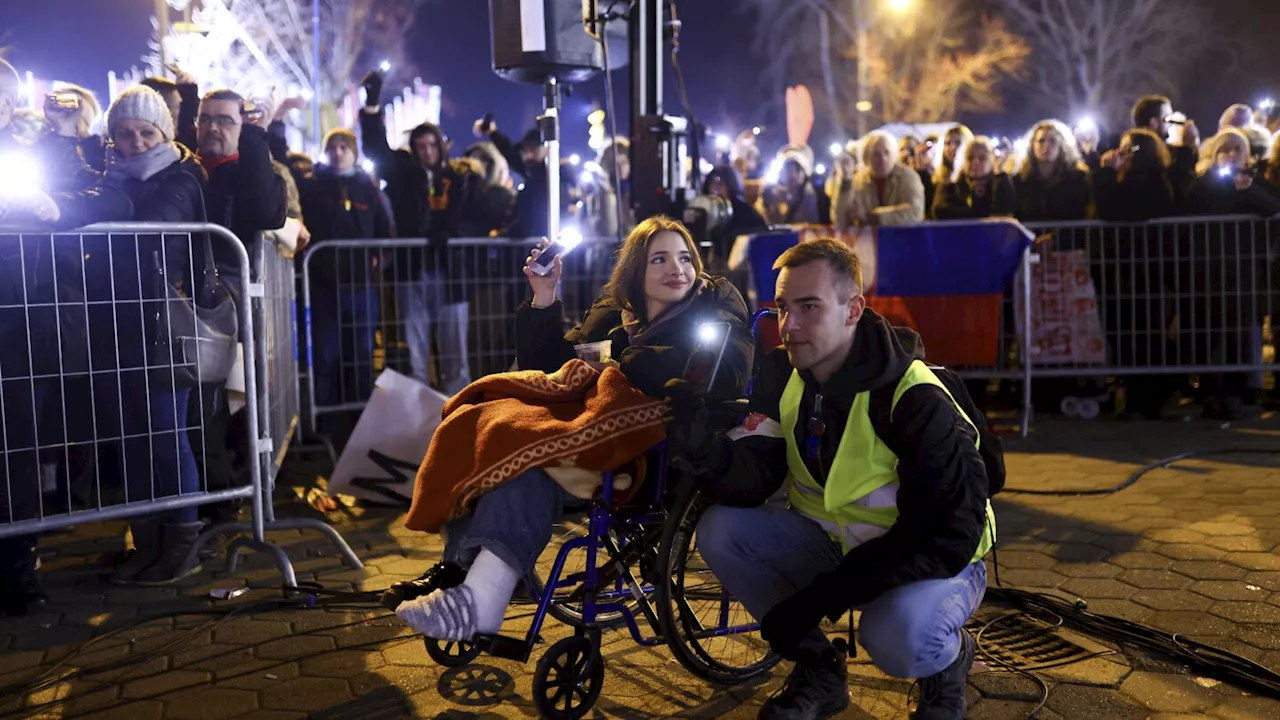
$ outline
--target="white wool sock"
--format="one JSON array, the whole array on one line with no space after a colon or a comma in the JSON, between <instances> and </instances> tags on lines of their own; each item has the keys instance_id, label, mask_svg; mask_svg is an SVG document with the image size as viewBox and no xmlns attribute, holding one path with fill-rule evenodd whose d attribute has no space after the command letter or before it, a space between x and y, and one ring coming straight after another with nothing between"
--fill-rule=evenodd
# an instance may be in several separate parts
<instances>
[{"instance_id":1,"label":"white wool sock","mask_svg":"<svg viewBox=\"0 0 1280 720\"><path fill-rule=\"evenodd\" d=\"M471 589L475 608L475 622L476 632L483 634L495 634L500 631L505 612L519 579L519 573L496 555L486 549L482 549L471 566L463 584Z\"/></svg>"}]
</instances>

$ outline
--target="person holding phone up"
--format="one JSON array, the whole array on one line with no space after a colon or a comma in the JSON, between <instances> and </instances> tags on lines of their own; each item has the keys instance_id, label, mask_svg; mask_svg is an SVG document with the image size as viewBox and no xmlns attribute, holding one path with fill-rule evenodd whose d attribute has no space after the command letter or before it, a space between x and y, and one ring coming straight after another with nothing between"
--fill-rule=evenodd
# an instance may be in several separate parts
<instances>
[{"instance_id":1,"label":"person holding phone up","mask_svg":"<svg viewBox=\"0 0 1280 720\"><path fill-rule=\"evenodd\" d=\"M622 243L612 276L582 322L565 334L557 288L562 272L562 256L555 257L545 275L538 260L549 244L544 242L527 257L524 270L534 295L516 311L518 368L553 373L578 355L574 347L607 342L609 360L593 354L595 367L614 363L632 386L650 397L661 398L667 381L682 375L699 342L699 327L705 322L728 324L728 340L708 396L718 402L740 398L750 377L754 349L745 302L734 286L725 279L704 275L698 249L687 229L674 219L658 216L639 223ZM534 468L480 495L471 514L446 523L444 560L415 581L393 585L386 597L400 599L396 615L424 635L440 640L471 640L475 634L496 634L518 579L526 574L550 539L554 522L574 499L544 468Z\"/></svg>"}]
</instances>

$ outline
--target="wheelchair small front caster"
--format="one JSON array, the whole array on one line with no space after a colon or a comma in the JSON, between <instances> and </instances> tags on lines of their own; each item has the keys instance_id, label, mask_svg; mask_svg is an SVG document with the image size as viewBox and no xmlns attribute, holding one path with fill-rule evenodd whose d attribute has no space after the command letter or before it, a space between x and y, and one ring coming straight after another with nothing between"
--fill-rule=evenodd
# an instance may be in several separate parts
<instances>
[{"instance_id":1,"label":"wheelchair small front caster","mask_svg":"<svg viewBox=\"0 0 1280 720\"><path fill-rule=\"evenodd\" d=\"M585 636L574 636L555 642L539 660L533 679L532 700L541 717L551 720L576 720L586 715L596 702L602 689L604 674L604 662L597 645Z\"/></svg>"},{"instance_id":2,"label":"wheelchair small front caster","mask_svg":"<svg viewBox=\"0 0 1280 720\"><path fill-rule=\"evenodd\" d=\"M481 649L473 643L462 641L445 641L432 638L424 638L425 649L432 660L439 665L446 667L462 667L471 663L481 654Z\"/></svg>"}]
</instances>

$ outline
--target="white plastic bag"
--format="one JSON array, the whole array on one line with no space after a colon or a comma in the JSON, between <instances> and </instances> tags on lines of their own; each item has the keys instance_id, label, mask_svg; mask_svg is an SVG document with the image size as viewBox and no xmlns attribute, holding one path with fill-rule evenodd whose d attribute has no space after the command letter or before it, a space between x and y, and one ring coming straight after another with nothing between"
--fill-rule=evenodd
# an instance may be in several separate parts
<instances>
[{"instance_id":1,"label":"white plastic bag","mask_svg":"<svg viewBox=\"0 0 1280 720\"><path fill-rule=\"evenodd\" d=\"M414 379L386 369L376 381L374 390L346 446L329 483L330 494L348 494L366 502L408 506L411 502L416 474L424 458L434 432L441 421L441 414L448 397Z\"/></svg>"}]
</instances>

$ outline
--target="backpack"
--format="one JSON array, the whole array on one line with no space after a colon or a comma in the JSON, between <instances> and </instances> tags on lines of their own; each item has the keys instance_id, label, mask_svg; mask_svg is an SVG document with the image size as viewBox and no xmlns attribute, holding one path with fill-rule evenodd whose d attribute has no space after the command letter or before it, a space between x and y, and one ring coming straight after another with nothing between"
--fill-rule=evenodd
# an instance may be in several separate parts
<instances>
[{"instance_id":1,"label":"backpack","mask_svg":"<svg viewBox=\"0 0 1280 720\"><path fill-rule=\"evenodd\" d=\"M949 392L959 407L975 425L979 440L979 451L985 467L988 486L988 497L993 497L1001 491L1005 484L1006 475L1002 441L999 436L990 431L984 413L977 408L962 379L951 370L941 366L927 365ZM887 435L893 396L897 386L896 382L887 384L873 391L870 400L870 413L876 433L883 440Z\"/></svg>"}]
</instances>

